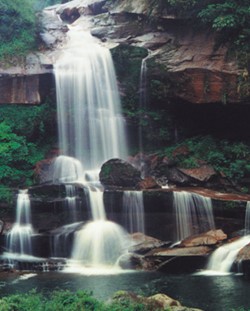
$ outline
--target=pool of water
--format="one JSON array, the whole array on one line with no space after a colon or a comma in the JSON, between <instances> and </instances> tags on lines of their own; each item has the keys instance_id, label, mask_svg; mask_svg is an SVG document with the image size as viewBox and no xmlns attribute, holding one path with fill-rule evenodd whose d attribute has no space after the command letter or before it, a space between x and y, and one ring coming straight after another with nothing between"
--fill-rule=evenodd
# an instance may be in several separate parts
<instances>
[{"instance_id":1,"label":"pool of water","mask_svg":"<svg viewBox=\"0 0 250 311\"><path fill-rule=\"evenodd\" d=\"M178 300L184 305L192 307L200 308L206 311L229 311L234 308L243 307L250 310L250 280L238 275L213 276L195 275L168 275L157 272L136 272L105 275L86 275L69 272L70 273L58 272L42 272L40 273L30 273L19 276L12 273L4 273L0 274L0 294L2 297L10 294L24 292L34 289L45 294L51 293L53 289L67 289L73 291L81 289L84 290L92 291L94 296L102 300L105 300L110 297L118 290L127 290L136 292L138 294L150 295L161 292L166 294Z\"/></svg>"}]
</instances>

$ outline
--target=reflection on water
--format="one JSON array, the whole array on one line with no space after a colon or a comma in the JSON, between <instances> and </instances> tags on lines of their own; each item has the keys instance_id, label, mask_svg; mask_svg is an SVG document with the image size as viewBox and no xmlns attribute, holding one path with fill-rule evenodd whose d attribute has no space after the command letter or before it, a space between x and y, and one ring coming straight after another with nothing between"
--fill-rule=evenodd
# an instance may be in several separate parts
<instances>
[{"instance_id":1,"label":"reflection on water","mask_svg":"<svg viewBox=\"0 0 250 311\"><path fill-rule=\"evenodd\" d=\"M92 291L94 296L100 299L105 300L111 296L118 290L126 290L133 291L138 294L150 295L161 292L166 294L178 300L184 305L192 307L200 308L206 311L228 311L241 306L245 308L250 308L250 281L243 277L234 275L222 276L173 275L169 275L153 272L137 272L124 274L102 275L82 275L71 273L50 272L50 273L31 274L17 277L13 274L7 273L0 274L0 295L3 296L18 292L26 292L34 288L39 292L50 294L53 289L66 289L74 291L81 289L83 290Z\"/></svg>"}]
</instances>

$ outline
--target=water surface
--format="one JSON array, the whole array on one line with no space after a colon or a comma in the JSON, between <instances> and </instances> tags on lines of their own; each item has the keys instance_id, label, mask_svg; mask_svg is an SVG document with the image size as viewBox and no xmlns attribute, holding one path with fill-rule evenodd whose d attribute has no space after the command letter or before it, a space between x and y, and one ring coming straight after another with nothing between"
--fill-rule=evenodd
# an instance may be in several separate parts
<instances>
[{"instance_id":1,"label":"water surface","mask_svg":"<svg viewBox=\"0 0 250 311\"><path fill-rule=\"evenodd\" d=\"M74 273L50 272L48 273L44 272L42 273L32 273L16 277L16 274L0 274L0 295L5 296L9 294L24 292L34 289L45 294L50 294L53 289L67 289L72 291L83 290L91 291L97 299L105 300L113 295L117 290L126 290L131 291L148 296L159 292L164 293L178 300L185 306L200 308L206 311L229 311L235 308L242 307L250 309L250 280L238 275L217 276L187 275L168 275L157 272L138 272L124 273L109 275L82 275Z\"/></svg>"}]
</instances>

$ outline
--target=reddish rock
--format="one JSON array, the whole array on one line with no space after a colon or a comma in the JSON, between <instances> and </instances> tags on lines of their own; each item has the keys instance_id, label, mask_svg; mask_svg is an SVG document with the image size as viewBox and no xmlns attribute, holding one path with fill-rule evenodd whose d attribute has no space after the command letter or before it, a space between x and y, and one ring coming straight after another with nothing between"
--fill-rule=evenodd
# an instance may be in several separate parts
<instances>
[{"instance_id":1,"label":"reddish rock","mask_svg":"<svg viewBox=\"0 0 250 311\"><path fill-rule=\"evenodd\" d=\"M178 168L179 170L188 176L200 182L206 182L210 180L212 178L216 176L217 176L217 174L212 166L208 165L204 165L198 168L188 169Z\"/></svg>"},{"instance_id":2,"label":"reddish rock","mask_svg":"<svg viewBox=\"0 0 250 311\"><path fill-rule=\"evenodd\" d=\"M161 188L161 187L156 181L153 177L148 176L148 177L145 178L137 184L137 188L142 190L145 189L152 189Z\"/></svg>"},{"instance_id":3,"label":"reddish rock","mask_svg":"<svg viewBox=\"0 0 250 311\"><path fill-rule=\"evenodd\" d=\"M224 240L228 237L227 236L222 230L211 230L207 232L202 234L192 236L185 239L181 242L180 247L191 247L209 245L215 245L219 242Z\"/></svg>"},{"instance_id":4,"label":"reddish rock","mask_svg":"<svg viewBox=\"0 0 250 311\"><path fill-rule=\"evenodd\" d=\"M145 255L147 258L147 256L152 257L150 256L159 257L169 257L196 256L203 256L208 255L212 251L210 247L206 246L198 246L194 247L181 247L162 249L157 249L150 252Z\"/></svg>"},{"instance_id":5,"label":"reddish rock","mask_svg":"<svg viewBox=\"0 0 250 311\"><path fill-rule=\"evenodd\" d=\"M235 262L238 262L239 263L246 260L249 261L250 261L250 242L249 244L242 248L237 255Z\"/></svg>"}]
</instances>

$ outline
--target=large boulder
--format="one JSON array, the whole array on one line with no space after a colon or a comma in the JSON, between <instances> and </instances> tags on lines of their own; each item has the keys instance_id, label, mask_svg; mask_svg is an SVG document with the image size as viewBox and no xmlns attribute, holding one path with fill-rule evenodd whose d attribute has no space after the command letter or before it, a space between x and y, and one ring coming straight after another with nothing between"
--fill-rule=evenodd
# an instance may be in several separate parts
<instances>
[{"instance_id":1,"label":"large boulder","mask_svg":"<svg viewBox=\"0 0 250 311\"><path fill-rule=\"evenodd\" d=\"M181 242L180 247L187 247L204 246L208 246L215 245L220 242L226 239L227 239L227 235L221 230L220 229L218 230L211 230L207 232L197 235L192 236L185 239Z\"/></svg>"},{"instance_id":2,"label":"large boulder","mask_svg":"<svg viewBox=\"0 0 250 311\"><path fill-rule=\"evenodd\" d=\"M100 181L106 189L107 188L136 188L137 184L141 181L141 175L140 171L127 162L123 160L119 159L111 159L103 164L99 175L100 179Z\"/></svg>"}]
</instances>

